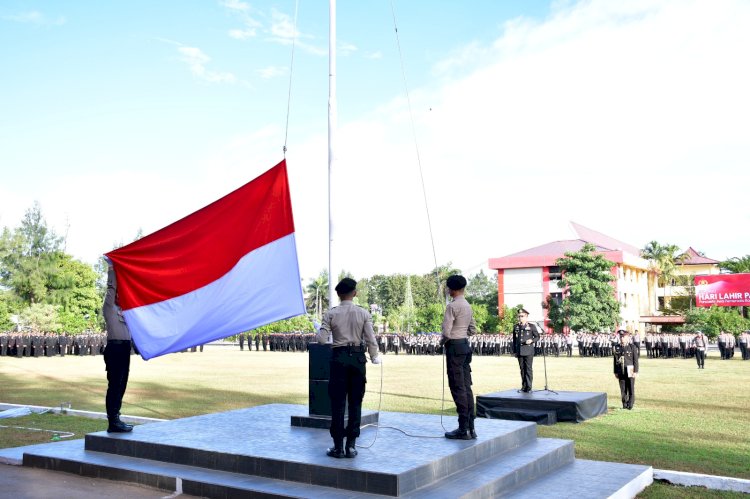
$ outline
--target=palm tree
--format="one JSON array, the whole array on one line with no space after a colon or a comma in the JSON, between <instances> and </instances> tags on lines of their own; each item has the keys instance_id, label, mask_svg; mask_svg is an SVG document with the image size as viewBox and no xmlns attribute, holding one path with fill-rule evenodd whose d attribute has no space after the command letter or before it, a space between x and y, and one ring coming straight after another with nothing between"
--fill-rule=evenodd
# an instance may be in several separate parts
<instances>
[{"instance_id":1,"label":"palm tree","mask_svg":"<svg viewBox=\"0 0 750 499\"><path fill-rule=\"evenodd\" d=\"M305 290L306 297L305 301L307 311L320 320L322 317L322 312L329 307L328 290L328 274L327 270L322 270L318 277L313 279L307 286Z\"/></svg>"},{"instance_id":2,"label":"palm tree","mask_svg":"<svg viewBox=\"0 0 750 499\"><path fill-rule=\"evenodd\" d=\"M677 245L669 244L662 245L656 241L650 241L641 251L641 256L650 261L650 269L656 273L658 281L665 287L665 306L668 302L667 297L672 294L666 291L671 288L673 280L676 274L676 270L677 266L683 263L687 257L685 253L680 253L680 249Z\"/></svg>"}]
</instances>

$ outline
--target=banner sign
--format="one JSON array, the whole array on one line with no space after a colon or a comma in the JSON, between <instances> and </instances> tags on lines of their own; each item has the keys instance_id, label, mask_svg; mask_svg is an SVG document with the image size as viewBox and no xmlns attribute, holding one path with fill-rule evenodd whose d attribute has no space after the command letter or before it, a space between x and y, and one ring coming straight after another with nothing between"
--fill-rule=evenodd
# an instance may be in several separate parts
<instances>
[{"instance_id":1,"label":"banner sign","mask_svg":"<svg viewBox=\"0 0 750 499\"><path fill-rule=\"evenodd\" d=\"M694 277L696 305L700 307L708 307L713 305L722 306L750 306L750 273L738 274L699 275Z\"/></svg>"}]
</instances>

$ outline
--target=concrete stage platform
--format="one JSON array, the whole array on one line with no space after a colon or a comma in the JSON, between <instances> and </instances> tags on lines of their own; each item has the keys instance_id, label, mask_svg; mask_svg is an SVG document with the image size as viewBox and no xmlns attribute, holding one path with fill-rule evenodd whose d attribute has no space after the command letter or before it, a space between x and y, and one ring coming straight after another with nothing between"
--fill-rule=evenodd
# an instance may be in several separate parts
<instances>
[{"instance_id":1,"label":"concrete stage platform","mask_svg":"<svg viewBox=\"0 0 750 499\"><path fill-rule=\"evenodd\" d=\"M533 391L525 394L514 389L476 396L476 409L478 417L535 421L541 424L553 424L557 421L580 422L607 413L607 395L603 392L580 392L560 391L554 392L545 390Z\"/></svg>"},{"instance_id":2,"label":"concrete stage platform","mask_svg":"<svg viewBox=\"0 0 750 499\"><path fill-rule=\"evenodd\" d=\"M257 407L137 426L131 434L91 433L81 440L31 446L23 453L23 465L136 483L192 495L216 498L243 497L298 497L321 498L386 497L433 498L539 497L543 494L579 498L632 497L652 482L653 470L647 466L575 460L573 441L536 438L536 423L486 419L476 419L477 440L447 440L442 433L455 427L455 417L443 417L444 429L439 416L388 412L380 412L379 427L364 427L358 443L359 455L354 459L333 459L324 454L331 441L327 430L293 426L289 424L291 416L306 413L307 406L272 404Z\"/></svg>"}]
</instances>

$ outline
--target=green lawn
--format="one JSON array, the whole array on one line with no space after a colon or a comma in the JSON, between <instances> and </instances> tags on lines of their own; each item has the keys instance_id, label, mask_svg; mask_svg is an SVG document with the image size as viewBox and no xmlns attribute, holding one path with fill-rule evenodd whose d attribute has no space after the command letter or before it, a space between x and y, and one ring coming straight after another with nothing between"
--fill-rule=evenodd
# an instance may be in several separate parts
<instances>
[{"instance_id":1,"label":"green lawn","mask_svg":"<svg viewBox=\"0 0 750 499\"><path fill-rule=\"evenodd\" d=\"M694 361L678 359L648 359L643 356L636 386L636 405L634 411L620 411L619 393L610 358L547 358L550 389L607 392L610 409L608 414L580 424L561 423L551 427L539 427L540 436L574 439L578 458L645 464L664 469L723 475L750 479L750 437L747 424L750 411L750 361L707 359L705 370L698 370ZM132 360L129 386L124 401L122 414L169 419L271 403L307 404L308 392L307 355L303 353L240 352L238 348L210 346L202 353L173 354L145 362L134 356ZM103 359L99 357L0 358L0 402L52 406L69 401L73 409L102 411L106 382ZM444 378L443 357L388 355L384 358L382 401L380 397L381 372L378 366L369 365L368 388L364 406L371 409L439 414L444 401L447 428L453 425L455 412ZM473 368L475 395L519 387L518 363L512 357L474 357ZM542 358L535 359L535 389L544 387ZM105 429L106 421L87 421L79 432ZM8 429L0 428L0 448L12 445ZM0 424L17 425L16 420L0 420Z\"/></svg>"}]
</instances>

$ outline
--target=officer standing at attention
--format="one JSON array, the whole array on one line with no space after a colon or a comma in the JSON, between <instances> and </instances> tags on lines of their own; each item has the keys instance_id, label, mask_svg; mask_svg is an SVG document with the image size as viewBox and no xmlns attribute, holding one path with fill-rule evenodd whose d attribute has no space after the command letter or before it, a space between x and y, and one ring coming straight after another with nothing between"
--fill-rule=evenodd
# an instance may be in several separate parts
<instances>
[{"instance_id":1,"label":"officer standing at attention","mask_svg":"<svg viewBox=\"0 0 750 499\"><path fill-rule=\"evenodd\" d=\"M533 361L535 349L534 343L540 338L540 334L536 325L528 322L528 311L524 309L520 309L518 313L518 323L514 325L512 334L513 340L514 350L518 359L522 383L522 391L527 393L532 391L533 373Z\"/></svg>"},{"instance_id":2,"label":"officer standing at attention","mask_svg":"<svg viewBox=\"0 0 750 499\"><path fill-rule=\"evenodd\" d=\"M361 407L366 385L366 363L365 350L369 353L371 361L379 365L382 361L378 354L378 347L374 334L371 316L369 312L353 303L353 298L357 295L356 282L350 278L344 278L337 285L335 289L341 302L339 306L332 308L324 315L322 324L316 338L318 343L332 343L332 355L330 365L329 393L332 412L330 433L335 445L327 450L327 455L336 458L354 458L357 454L355 443L360 433ZM348 424L344 427L344 415L348 399ZM344 449L344 437L346 437L346 444Z\"/></svg>"},{"instance_id":3,"label":"officer standing at attention","mask_svg":"<svg viewBox=\"0 0 750 499\"><path fill-rule=\"evenodd\" d=\"M623 409L632 410L635 400L634 387L638 371L639 359L639 351L631 341L631 337L629 332L625 330L618 330L619 337L620 341L614 345L613 351L614 361L614 375L618 379L622 398Z\"/></svg>"},{"instance_id":4,"label":"officer standing at attention","mask_svg":"<svg viewBox=\"0 0 750 499\"><path fill-rule=\"evenodd\" d=\"M693 345L695 349L695 355L697 363L698 369L704 369L705 359L708 346L708 339L701 331L697 331L692 341Z\"/></svg>"},{"instance_id":5,"label":"officer standing at attention","mask_svg":"<svg viewBox=\"0 0 750 499\"><path fill-rule=\"evenodd\" d=\"M476 333L476 327L471 307L464 297L465 288L468 282L462 275L453 275L447 278L446 285L452 301L447 305L442 326L442 343L445 350L448 381L452 397L455 403L458 416L458 428L444 434L447 439L461 439L468 440L477 438L474 426L474 399L472 388L471 368L472 352L468 337Z\"/></svg>"},{"instance_id":6,"label":"officer standing at attention","mask_svg":"<svg viewBox=\"0 0 750 499\"><path fill-rule=\"evenodd\" d=\"M120 307L117 303L117 285L116 276L113 268L110 264L108 270L107 289L102 311L106 326L107 334L107 343L103 354L107 373L108 386L105 401L109 424L107 432L119 433L132 431L133 427L122 422L119 417L123 397L127 386L131 351L131 336Z\"/></svg>"}]
</instances>

